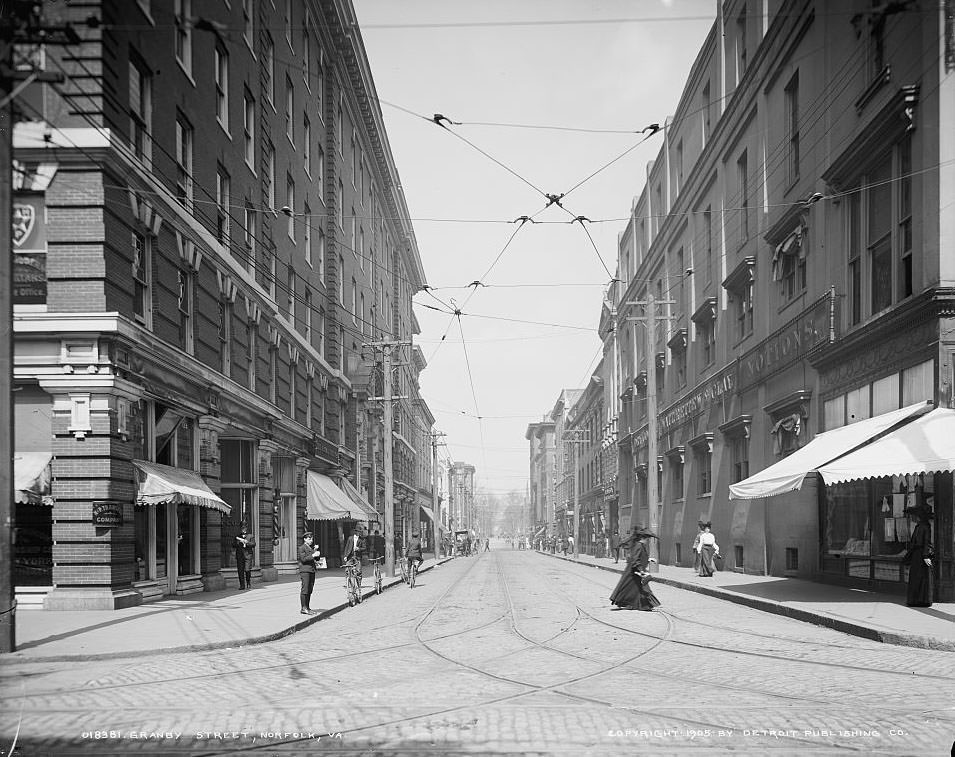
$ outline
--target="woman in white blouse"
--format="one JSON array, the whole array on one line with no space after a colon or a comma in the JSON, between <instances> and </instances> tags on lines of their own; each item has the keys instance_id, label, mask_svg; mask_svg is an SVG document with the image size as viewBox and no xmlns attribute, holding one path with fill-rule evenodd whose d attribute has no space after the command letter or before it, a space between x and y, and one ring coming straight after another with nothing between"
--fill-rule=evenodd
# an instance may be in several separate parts
<instances>
[{"instance_id":1,"label":"woman in white blouse","mask_svg":"<svg viewBox=\"0 0 955 757\"><path fill-rule=\"evenodd\" d=\"M699 535L700 543L699 549L700 555L700 566L699 575L702 577L708 577L712 576L716 569L714 558L719 554L719 548L716 542L715 537L711 532L711 522L705 522L703 525L703 532Z\"/></svg>"}]
</instances>

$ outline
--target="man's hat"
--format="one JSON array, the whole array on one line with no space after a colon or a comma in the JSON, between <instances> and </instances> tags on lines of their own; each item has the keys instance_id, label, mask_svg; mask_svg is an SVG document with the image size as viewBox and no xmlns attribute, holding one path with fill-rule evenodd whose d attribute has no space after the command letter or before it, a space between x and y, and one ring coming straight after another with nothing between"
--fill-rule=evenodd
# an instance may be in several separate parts
<instances>
[{"instance_id":1,"label":"man's hat","mask_svg":"<svg viewBox=\"0 0 955 757\"><path fill-rule=\"evenodd\" d=\"M934 513L932 509L923 504L919 504L911 507L906 507L903 512L908 515L919 517L932 518L934 517Z\"/></svg>"}]
</instances>

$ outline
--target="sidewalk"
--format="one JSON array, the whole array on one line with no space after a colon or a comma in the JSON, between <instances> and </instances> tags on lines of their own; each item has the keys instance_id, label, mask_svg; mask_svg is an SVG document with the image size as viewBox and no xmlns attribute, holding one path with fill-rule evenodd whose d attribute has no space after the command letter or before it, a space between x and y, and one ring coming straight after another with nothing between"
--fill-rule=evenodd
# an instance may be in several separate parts
<instances>
[{"instance_id":1,"label":"sidewalk","mask_svg":"<svg viewBox=\"0 0 955 757\"><path fill-rule=\"evenodd\" d=\"M310 605L317 615L307 616L300 614L300 582L297 575L281 576L279 581L253 584L252 590L228 589L216 592L206 592L180 597L166 597L159 601L114 611L64 611L20 610L16 616L16 652L0 656L0 661L40 661L85 660L147 655L175 651L190 651L232 647L274 640L298 631L348 607L342 569L318 571ZM363 571L362 591L366 601L375 601L371 565L365 565ZM398 590L402 582L399 574L393 578L383 577L383 590ZM446 560L431 558L424 561L420 572L432 570Z\"/></svg>"},{"instance_id":2,"label":"sidewalk","mask_svg":"<svg viewBox=\"0 0 955 757\"><path fill-rule=\"evenodd\" d=\"M749 575L732 571L720 571L710 578L699 577L693 569L662 565L652 579L659 583L716 597L723 600L827 627L853 635L886 643L955 652L955 603L936 603L930 608L906 607L904 597L791 578ZM581 554L577 560L579 564L618 573L622 571L625 561L615 564L611 558L597 558ZM572 562L573 558L544 552L547 556Z\"/></svg>"}]
</instances>

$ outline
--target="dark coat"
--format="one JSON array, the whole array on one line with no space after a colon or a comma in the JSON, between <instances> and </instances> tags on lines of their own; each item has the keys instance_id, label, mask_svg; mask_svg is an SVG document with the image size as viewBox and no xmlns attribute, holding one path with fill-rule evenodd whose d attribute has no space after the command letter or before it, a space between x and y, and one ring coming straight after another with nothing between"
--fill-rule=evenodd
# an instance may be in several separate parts
<instances>
[{"instance_id":1,"label":"dark coat","mask_svg":"<svg viewBox=\"0 0 955 757\"><path fill-rule=\"evenodd\" d=\"M633 540L633 545L624 571L610 598L611 602L616 606L648 611L659 605L660 603L649 587L646 571L649 564L649 551L644 543L638 540Z\"/></svg>"},{"instance_id":2,"label":"dark coat","mask_svg":"<svg viewBox=\"0 0 955 757\"><path fill-rule=\"evenodd\" d=\"M621 540L619 534L613 534L610 538L610 543L611 549L618 549L621 545Z\"/></svg>"},{"instance_id":3,"label":"dark coat","mask_svg":"<svg viewBox=\"0 0 955 757\"><path fill-rule=\"evenodd\" d=\"M298 569L299 573L316 573L315 558L313 555L315 549L314 545L310 547L304 544L299 545L298 554Z\"/></svg>"},{"instance_id":4,"label":"dark coat","mask_svg":"<svg viewBox=\"0 0 955 757\"><path fill-rule=\"evenodd\" d=\"M927 566L923 560L934 558L934 548L931 542L930 524L924 520L920 520L916 525L911 534L903 561L910 566L907 589L907 606L926 607L932 605L934 592L933 581L933 567Z\"/></svg>"}]
</instances>

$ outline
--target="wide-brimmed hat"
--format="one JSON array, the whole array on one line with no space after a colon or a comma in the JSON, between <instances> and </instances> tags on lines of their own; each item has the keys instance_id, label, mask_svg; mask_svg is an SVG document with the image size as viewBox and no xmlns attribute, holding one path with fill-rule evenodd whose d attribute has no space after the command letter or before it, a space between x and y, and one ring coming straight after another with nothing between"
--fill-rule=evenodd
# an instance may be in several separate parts
<instances>
[{"instance_id":1,"label":"wide-brimmed hat","mask_svg":"<svg viewBox=\"0 0 955 757\"><path fill-rule=\"evenodd\" d=\"M643 527L635 527L633 531L633 536L638 539L645 538L658 538L657 535L648 529Z\"/></svg>"},{"instance_id":2,"label":"wide-brimmed hat","mask_svg":"<svg viewBox=\"0 0 955 757\"><path fill-rule=\"evenodd\" d=\"M934 517L934 513L932 509L922 504L906 507L903 512L908 515L919 517L932 518Z\"/></svg>"}]
</instances>

